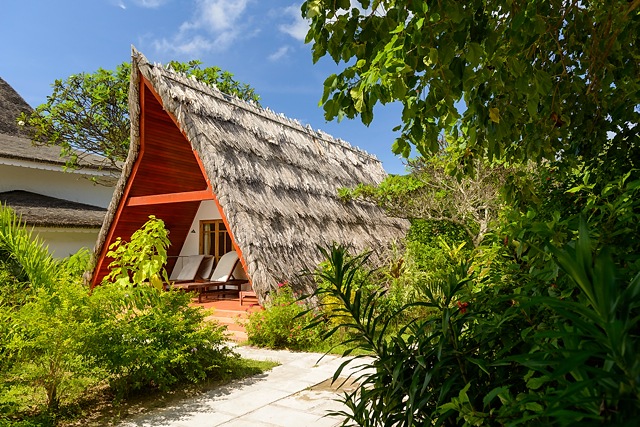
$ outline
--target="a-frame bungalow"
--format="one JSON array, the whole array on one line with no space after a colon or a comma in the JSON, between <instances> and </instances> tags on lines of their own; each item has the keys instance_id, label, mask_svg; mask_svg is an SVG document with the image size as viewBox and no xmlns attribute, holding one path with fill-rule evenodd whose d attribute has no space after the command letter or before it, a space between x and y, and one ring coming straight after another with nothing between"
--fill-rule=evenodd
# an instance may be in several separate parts
<instances>
[{"instance_id":1,"label":"a-frame bungalow","mask_svg":"<svg viewBox=\"0 0 640 427\"><path fill-rule=\"evenodd\" d=\"M239 254L241 265L260 301L279 281L293 279L304 269L313 269L321 259L317 248L337 242L353 247L354 251L387 247L393 240L403 237L408 225L406 221L387 217L381 209L367 202L342 202L337 195L338 188L382 181L385 176L381 163L374 157L342 141L253 104L243 101L151 62L133 48L130 94L131 148L96 245L91 282L92 286L98 285L108 272L107 249L119 236L127 240L152 214L162 219L170 232L170 258L201 253L219 256L234 248Z\"/></svg>"}]
</instances>

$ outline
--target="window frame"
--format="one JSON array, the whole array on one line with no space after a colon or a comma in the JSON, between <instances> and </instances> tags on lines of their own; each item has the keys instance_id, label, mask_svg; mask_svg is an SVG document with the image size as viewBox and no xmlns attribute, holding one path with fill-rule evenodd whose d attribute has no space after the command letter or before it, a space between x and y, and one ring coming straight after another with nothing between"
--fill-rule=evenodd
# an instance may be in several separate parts
<instances>
[{"instance_id":1,"label":"window frame","mask_svg":"<svg viewBox=\"0 0 640 427\"><path fill-rule=\"evenodd\" d=\"M199 220L199 254L207 255L211 255L214 257L215 265L224 254L234 249L230 233L226 225L222 219ZM205 253L205 237L208 233L209 236L211 253ZM225 248L220 249L220 234L225 233ZM209 229L207 231L206 227L212 225L213 225L213 230ZM221 252L221 250L225 250L225 252Z\"/></svg>"}]
</instances>

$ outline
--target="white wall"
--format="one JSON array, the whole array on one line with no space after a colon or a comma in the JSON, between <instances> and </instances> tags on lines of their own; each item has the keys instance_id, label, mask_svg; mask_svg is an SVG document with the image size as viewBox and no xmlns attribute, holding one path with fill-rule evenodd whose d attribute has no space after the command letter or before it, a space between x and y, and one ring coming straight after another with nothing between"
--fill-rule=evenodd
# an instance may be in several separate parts
<instances>
[{"instance_id":1,"label":"white wall","mask_svg":"<svg viewBox=\"0 0 640 427\"><path fill-rule=\"evenodd\" d=\"M44 227L34 227L34 234L37 234L48 246L49 253L56 258L64 258L75 253L82 247L86 248L91 252L95 246L99 230L97 229L52 228Z\"/></svg>"},{"instance_id":2,"label":"white wall","mask_svg":"<svg viewBox=\"0 0 640 427\"><path fill-rule=\"evenodd\" d=\"M114 187L108 187L101 185L95 185L88 179L91 175L86 172L64 172L60 166L26 161L6 159L0 159L0 192L21 190L85 204L107 208L113 195ZM100 229L34 227L34 232L48 245L50 253L57 258L63 258L75 253L82 247L93 250Z\"/></svg>"},{"instance_id":3,"label":"white wall","mask_svg":"<svg viewBox=\"0 0 640 427\"><path fill-rule=\"evenodd\" d=\"M114 188L93 184L84 174L63 172L62 169L52 170L41 168L0 164L0 192L22 190L57 198L107 208L111 200Z\"/></svg>"},{"instance_id":4,"label":"white wall","mask_svg":"<svg viewBox=\"0 0 640 427\"><path fill-rule=\"evenodd\" d=\"M179 255L182 256L194 255L199 253L199 236L200 228L199 224L201 220L214 220L222 218L216 204L213 200L201 201L199 208L193 221L189 232ZM234 276L239 279L242 278L248 278L240 262L234 271ZM251 287L247 284L242 286L242 290L249 290ZM191 233L192 229L196 233Z\"/></svg>"},{"instance_id":5,"label":"white wall","mask_svg":"<svg viewBox=\"0 0 640 427\"><path fill-rule=\"evenodd\" d=\"M199 223L202 220L213 220L222 218L218 210L217 206L213 200L206 200L201 202L198 210L190 229L195 231L195 233L189 232L180 253L180 256L194 255L199 253L199 234L200 230Z\"/></svg>"}]
</instances>

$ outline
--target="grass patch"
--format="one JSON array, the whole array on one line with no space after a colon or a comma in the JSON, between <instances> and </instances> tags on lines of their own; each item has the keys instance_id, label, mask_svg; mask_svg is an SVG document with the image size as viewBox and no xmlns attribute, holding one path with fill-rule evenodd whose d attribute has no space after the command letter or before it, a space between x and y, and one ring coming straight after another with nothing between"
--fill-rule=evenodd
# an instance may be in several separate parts
<instances>
[{"instance_id":1,"label":"grass patch","mask_svg":"<svg viewBox=\"0 0 640 427\"><path fill-rule=\"evenodd\" d=\"M57 418L49 416L45 413L23 413L20 417L10 420L0 418L0 427L46 427L51 426L70 427L83 426L92 427L113 426L130 417L174 404L183 399L195 398L207 392L235 381L260 375L278 365L276 362L238 358L232 360L227 368L223 372L219 372L196 384L185 382L177 384L168 391L162 391L156 388L148 388L139 390L122 400L117 400L107 385L103 384L92 388L79 399L60 408Z\"/></svg>"}]
</instances>

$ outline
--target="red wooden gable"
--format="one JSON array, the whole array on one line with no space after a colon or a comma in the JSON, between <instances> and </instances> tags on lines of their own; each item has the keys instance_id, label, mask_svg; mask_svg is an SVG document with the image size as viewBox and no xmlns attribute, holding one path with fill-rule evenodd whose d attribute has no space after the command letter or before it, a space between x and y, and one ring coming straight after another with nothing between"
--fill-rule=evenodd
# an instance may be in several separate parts
<instances>
[{"instance_id":1,"label":"red wooden gable","mask_svg":"<svg viewBox=\"0 0 640 427\"><path fill-rule=\"evenodd\" d=\"M179 129L174 118L163 109L160 98L145 79L141 75L140 82L140 145L138 157L134 165L94 270L91 287L98 285L108 273L108 265L113 260L105 256L110 245L119 237L128 241L133 233L145 223L150 214L162 219L170 232L169 236L171 243L168 252L169 257L179 255L192 223L202 200L215 200L198 155L193 151L189 142ZM176 258L168 258L174 262L166 267L172 268Z\"/></svg>"}]
</instances>

